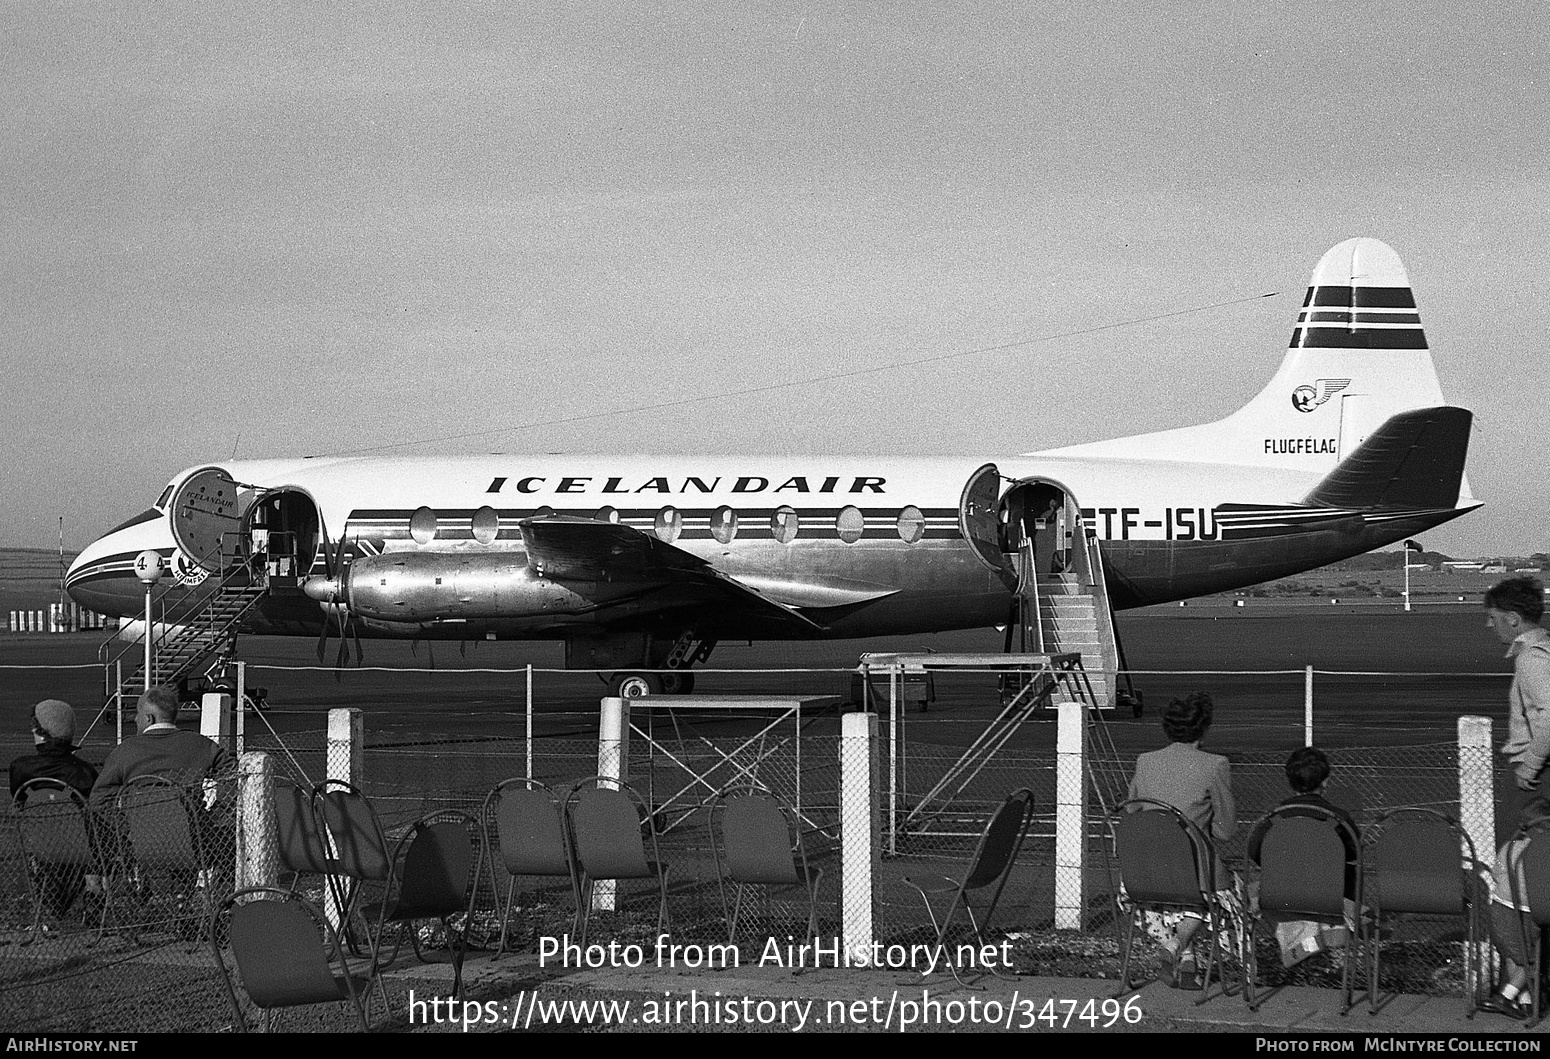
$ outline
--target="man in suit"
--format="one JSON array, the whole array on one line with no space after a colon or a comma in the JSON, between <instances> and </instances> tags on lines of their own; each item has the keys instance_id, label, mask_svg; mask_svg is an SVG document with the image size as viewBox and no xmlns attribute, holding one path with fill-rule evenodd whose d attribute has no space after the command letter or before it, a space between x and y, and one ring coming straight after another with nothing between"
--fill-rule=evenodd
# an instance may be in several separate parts
<instances>
[{"instance_id":1,"label":"man in suit","mask_svg":"<svg viewBox=\"0 0 1550 1059\"><path fill-rule=\"evenodd\" d=\"M171 687L159 686L147 690L139 699L135 718L138 734L127 739L109 753L92 790L92 801L100 803L111 801L125 784L141 775L160 775L178 783L190 783L229 770L233 764L231 755L216 743L200 734L179 729L176 724L179 705L176 693Z\"/></svg>"}]
</instances>

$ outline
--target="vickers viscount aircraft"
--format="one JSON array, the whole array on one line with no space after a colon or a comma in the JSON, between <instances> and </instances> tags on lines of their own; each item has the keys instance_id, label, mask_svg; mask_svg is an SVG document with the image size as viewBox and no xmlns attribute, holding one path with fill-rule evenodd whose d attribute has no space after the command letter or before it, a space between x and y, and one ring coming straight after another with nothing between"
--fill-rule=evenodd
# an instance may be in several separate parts
<instances>
[{"instance_id":1,"label":"vickers viscount aircraft","mask_svg":"<svg viewBox=\"0 0 1550 1059\"><path fill-rule=\"evenodd\" d=\"M131 618L143 613L143 590L131 567L142 549L158 550L174 575L161 600L169 623L194 613L229 569L264 570L267 589L241 625L251 633L448 639L539 638L564 641L567 667L610 671L622 692L685 691L716 640L841 638L930 632L1005 624L1026 550L1041 576L1055 579L1078 547L1095 545L1114 610L1242 587L1316 567L1418 534L1477 507L1463 474L1472 413L1445 404L1404 267L1394 250L1373 239L1351 239L1326 252L1315 268L1282 365L1263 391L1232 415L1215 423L993 458L510 456L398 458L328 457L225 462L191 468L172 479L153 506L103 535L80 554L68 573L67 591L86 608Z\"/></svg>"}]
</instances>

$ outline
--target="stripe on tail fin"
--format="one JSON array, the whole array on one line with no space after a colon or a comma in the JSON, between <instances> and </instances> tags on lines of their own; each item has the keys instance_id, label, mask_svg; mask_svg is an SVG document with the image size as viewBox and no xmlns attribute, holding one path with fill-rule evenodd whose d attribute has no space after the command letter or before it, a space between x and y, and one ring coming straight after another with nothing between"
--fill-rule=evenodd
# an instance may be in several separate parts
<instances>
[{"instance_id":1,"label":"stripe on tail fin","mask_svg":"<svg viewBox=\"0 0 1550 1059\"><path fill-rule=\"evenodd\" d=\"M1397 254L1385 244L1371 239L1354 239L1343 242L1327 252L1316 266L1289 345L1294 348L1383 349L1424 349L1428 347L1407 275Z\"/></svg>"},{"instance_id":2,"label":"stripe on tail fin","mask_svg":"<svg viewBox=\"0 0 1550 1059\"><path fill-rule=\"evenodd\" d=\"M1329 474L1301 501L1307 506L1362 509L1374 508L1453 509L1459 499L1473 413L1461 408L1442 406L1401 413L1389 418Z\"/></svg>"}]
</instances>

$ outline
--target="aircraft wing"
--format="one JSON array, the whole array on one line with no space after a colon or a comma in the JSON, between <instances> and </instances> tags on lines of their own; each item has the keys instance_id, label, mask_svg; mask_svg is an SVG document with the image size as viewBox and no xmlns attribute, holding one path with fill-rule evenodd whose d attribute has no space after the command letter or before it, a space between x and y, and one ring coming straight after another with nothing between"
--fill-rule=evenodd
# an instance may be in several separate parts
<instances>
[{"instance_id":1,"label":"aircraft wing","mask_svg":"<svg viewBox=\"0 0 1550 1059\"><path fill-rule=\"evenodd\" d=\"M585 519L552 516L547 518L524 519L519 523L530 562L545 577L560 580L627 582L638 584L649 591L664 589L679 606L688 600L734 607L751 616L810 632L820 632L827 628L793 607L772 599L751 587L716 571L707 561L631 527Z\"/></svg>"}]
</instances>

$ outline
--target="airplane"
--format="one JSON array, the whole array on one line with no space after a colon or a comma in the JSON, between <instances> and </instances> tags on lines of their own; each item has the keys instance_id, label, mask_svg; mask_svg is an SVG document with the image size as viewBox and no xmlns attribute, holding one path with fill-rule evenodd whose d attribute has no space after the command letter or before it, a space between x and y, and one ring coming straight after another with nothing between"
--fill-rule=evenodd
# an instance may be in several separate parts
<instances>
[{"instance_id":1,"label":"airplane","mask_svg":"<svg viewBox=\"0 0 1550 1059\"><path fill-rule=\"evenodd\" d=\"M211 463L174 476L151 507L102 535L77 556L67 574L66 589L84 608L132 620L145 612L133 562L144 549L157 551L174 577L162 591L163 621L175 624L202 606L225 571L246 563L266 569L268 590L242 621L244 633L319 636L319 658L331 630L344 640L376 637L448 640L531 638L564 641L566 668L611 671L614 694L685 693L716 641L871 637L1002 626L1019 583L1018 557L1025 549L1041 575L1054 578L1086 537L1095 540L1111 608L1123 610L1241 588L1317 567L1419 534L1478 507L1464 474L1472 413L1445 403L1403 262L1384 242L1358 237L1334 246L1318 261L1280 368L1258 396L1219 422L998 457L593 456L314 457Z\"/></svg>"}]
</instances>

